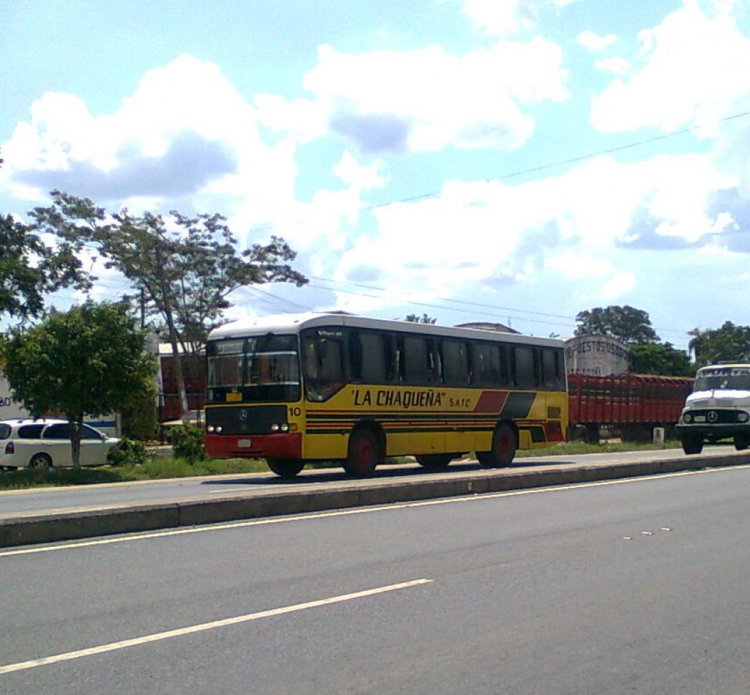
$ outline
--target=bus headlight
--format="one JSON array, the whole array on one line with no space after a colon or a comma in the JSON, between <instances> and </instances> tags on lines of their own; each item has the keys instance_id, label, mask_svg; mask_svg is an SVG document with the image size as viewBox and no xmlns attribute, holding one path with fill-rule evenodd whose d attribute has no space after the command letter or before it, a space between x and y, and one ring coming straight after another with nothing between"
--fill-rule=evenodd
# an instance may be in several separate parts
<instances>
[{"instance_id":1,"label":"bus headlight","mask_svg":"<svg viewBox=\"0 0 750 695\"><path fill-rule=\"evenodd\" d=\"M683 415L683 419L684 423L688 424L692 423L693 419L693 417L691 413L686 413Z\"/></svg>"},{"instance_id":2,"label":"bus headlight","mask_svg":"<svg viewBox=\"0 0 750 695\"><path fill-rule=\"evenodd\" d=\"M747 412L741 411L737 413L737 421L741 423L745 423L749 421L750 420L750 416Z\"/></svg>"},{"instance_id":3,"label":"bus headlight","mask_svg":"<svg viewBox=\"0 0 750 695\"><path fill-rule=\"evenodd\" d=\"M270 425L271 432L289 432L289 425L285 423L281 424L274 423Z\"/></svg>"},{"instance_id":4,"label":"bus headlight","mask_svg":"<svg viewBox=\"0 0 750 695\"><path fill-rule=\"evenodd\" d=\"M280 426L276 423L272 423L274 424L271 424L270 428L272 432L278 432L280 428Z\"/></svg>"}]
</instances>

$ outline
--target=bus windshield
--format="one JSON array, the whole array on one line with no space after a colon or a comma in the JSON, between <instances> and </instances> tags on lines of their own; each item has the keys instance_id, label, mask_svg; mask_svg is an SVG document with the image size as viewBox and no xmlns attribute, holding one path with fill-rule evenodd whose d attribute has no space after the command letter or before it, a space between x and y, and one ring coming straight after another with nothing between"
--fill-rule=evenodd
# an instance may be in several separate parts
<instances>
[{"instance_id":1,"label":"bus windshield","mask_svg":"<svg viewBox=\"0 0 750 695\"><path fill-rule=\"evenodd\" d=\"M242 339L211 342L207 345L207 399L209 403L221 403L230 400L255 401L295 401L299 399L300 386L299 359L296 336L271 335ZM227 394L239 394L234 397Z\"/></svg>"},{"instance_id":2,"label":"bus windshield","mask_svg":"<svg viewBox=\"0 0 750 695\"><path fill-rule=\"evenodd\" d=\"M750 366L746 367L716 368L699 371L694 384L694 392L714 390L750 390Z\"/></svg>"}]
</instances>

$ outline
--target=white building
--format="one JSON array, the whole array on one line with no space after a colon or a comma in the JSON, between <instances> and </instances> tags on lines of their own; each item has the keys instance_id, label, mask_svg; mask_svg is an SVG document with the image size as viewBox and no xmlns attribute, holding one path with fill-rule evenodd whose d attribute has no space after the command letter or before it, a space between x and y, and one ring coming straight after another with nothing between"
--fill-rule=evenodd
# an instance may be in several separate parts
<instances>
[{"instance_id":1,"label":"white building","mask_svg":"<svg viewBox=\"0 0 750 695\"><path fill-rule=\"evenodd\" d=\"M627 345L611 337L602 335L583 335L565 340L567 370L569 374L581 374L591 376L608 376L627 372L629 364L628 359L629 351Z\"/></svg>"}]
</instances>

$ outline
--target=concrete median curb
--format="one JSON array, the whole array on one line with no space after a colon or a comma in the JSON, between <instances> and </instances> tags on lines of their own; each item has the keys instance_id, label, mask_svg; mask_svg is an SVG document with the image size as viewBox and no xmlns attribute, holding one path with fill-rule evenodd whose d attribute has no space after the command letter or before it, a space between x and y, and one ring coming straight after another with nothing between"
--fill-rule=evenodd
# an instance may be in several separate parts
<instances>
[{"instance_id":1,"label":"concrete median curb","mask_svg":"<svg viewBox=\"0 0 750 695\"><path fill-rule=\"evenodd\" d=\"M436 473L411 479L400 477L328 483L318 489L301 492L292 485L287 489L261 493L245 493L210 499L168 500L157 503L138 503L91 509L54 510L42 513L31 512L0 520L0 547L12 547L119 534L126 534L260 518L443 498L602 481L739 465L750 463L750 452L723 455L667 458L657 460L593 465L568 464L520 467L497 470L484 470Z\"/></svg>"}]
</instances>

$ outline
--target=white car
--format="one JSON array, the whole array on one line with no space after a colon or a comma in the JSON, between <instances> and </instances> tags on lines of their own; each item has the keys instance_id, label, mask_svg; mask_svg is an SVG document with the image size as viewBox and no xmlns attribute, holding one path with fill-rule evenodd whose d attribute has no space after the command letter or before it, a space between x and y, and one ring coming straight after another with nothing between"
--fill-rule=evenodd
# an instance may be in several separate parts
<instances>
[{"instance_id":1,"label":"white car","mask_svg":"<svg viewBox=\"0 0 750 695\"><path fill-rule=\"evenodd\" d=\"M0 468L35 468L68 467L73 465L69 426L68 420L41 418L43 419L17 419L0 421ZM81 465L98 465L107 464L107 451L120 442L118 438L111 437L88 425L82 425L80 459Z\"/></svg>"}]
</instances>

